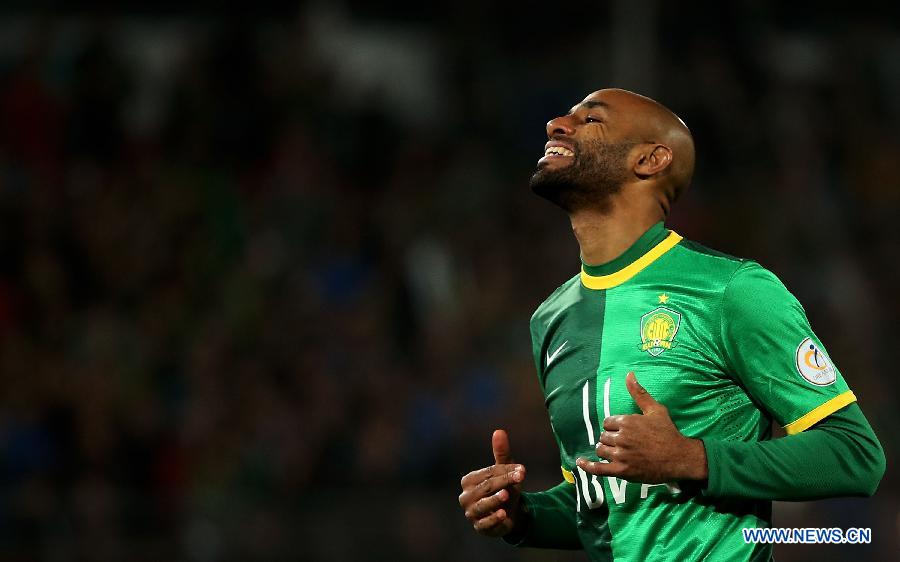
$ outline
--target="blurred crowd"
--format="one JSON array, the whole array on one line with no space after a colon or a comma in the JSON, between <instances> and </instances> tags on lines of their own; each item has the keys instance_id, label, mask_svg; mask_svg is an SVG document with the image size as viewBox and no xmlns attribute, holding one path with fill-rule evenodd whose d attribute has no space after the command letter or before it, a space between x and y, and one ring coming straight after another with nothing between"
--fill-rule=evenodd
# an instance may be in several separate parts
<instances>
[{"instance_id":1,"label":"blurred crowd","mask_svg":"<svg viewBox=\"0 0 900 562\"><path fill-rule=\"evenodd\" d=\"M778 274L801 302L885 446L890 466L876 498L777 506L776 525L873 527L874 544L868 547L808 546L775 549L782 560L882 559L899 547L898 481L890 463L900 449L897 382L889 354L898 327L900 272L900 29L889 20L802 19L741 3L717 15L641 0L656 11L647 47L636 49L627 32L635 16L580 18L558 34L471 2L460 7L483 11L478 18L421 11L408 14L313 7L279 18L8 17L0 25L0 558L12 560L544 560L544 554L517 551L471 533L455 501L461 474L490 462L490 430L508 428L514 454L530 468L526 490L555 484L559 465L531 360L528 320L537 304L579 268L577 250L564 214L529 194L526 182L542 150L545 123L600 86L621 85L655 97L683 116L697 139L699 171L668 223L681 234L728 253L755 259Z\"/></svg>"}]
</instances>

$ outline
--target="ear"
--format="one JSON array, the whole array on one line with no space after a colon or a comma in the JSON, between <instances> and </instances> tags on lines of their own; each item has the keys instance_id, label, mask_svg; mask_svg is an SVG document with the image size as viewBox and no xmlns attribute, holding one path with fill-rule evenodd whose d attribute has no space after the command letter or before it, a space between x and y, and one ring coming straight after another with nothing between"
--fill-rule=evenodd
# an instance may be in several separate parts
<instances>
[{"instance_id":1,"label":"ear","mask_svg":"<svg viewBox=\"0 0 900 562\"><path fill-rule=\"evenodd\" d=\"M650 152L642 152L639 157L634 166L634 173L643 179L657 174L665 170L671 165L673 158L673 154L672 149L664 145L656 144L651 146Z\"/></svg>"}]
</instances>

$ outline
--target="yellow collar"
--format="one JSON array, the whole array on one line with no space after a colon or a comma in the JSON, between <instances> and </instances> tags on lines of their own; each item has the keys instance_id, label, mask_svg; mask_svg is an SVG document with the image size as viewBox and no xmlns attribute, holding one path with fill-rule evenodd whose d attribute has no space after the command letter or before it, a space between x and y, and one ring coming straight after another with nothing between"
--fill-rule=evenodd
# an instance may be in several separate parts
<instances>
[{"instance_id":1,"label":"yellow collar","mask_svg":"<svg viewBox=\"0 0 900 562\"><path fill-rule=\"evenodd\" d=\"M616 272L601 276L593 276L587 273L582 265L581 280L583 285L590 289L599 290L612 288L623 283L631 278L648 266L680 242L683 237L671 230L669 235L655 246L629 265Z\"/></svg>"}]
</instances>

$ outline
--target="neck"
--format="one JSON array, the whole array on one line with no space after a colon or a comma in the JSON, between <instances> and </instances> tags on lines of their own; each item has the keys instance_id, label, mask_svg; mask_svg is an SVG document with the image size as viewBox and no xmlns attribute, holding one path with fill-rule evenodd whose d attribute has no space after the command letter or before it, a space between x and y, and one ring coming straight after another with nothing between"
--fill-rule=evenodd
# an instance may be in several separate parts
<instances>
[{"instance_id":1,"label":"neck","mask_svg":"<svg viewBox=\"0 0 900 562\"><path fill-rule=\"evenodd\" d=\"M666 218L657 205L652 208L644 208L626 205L624 198L619 198L608 211L600 211L596 209L583 209L570 213L571 225L580 248L581 260L588 265L601 265L609 262L620 256L629 248L652 226Z\"/></svg>"}]
</instances>

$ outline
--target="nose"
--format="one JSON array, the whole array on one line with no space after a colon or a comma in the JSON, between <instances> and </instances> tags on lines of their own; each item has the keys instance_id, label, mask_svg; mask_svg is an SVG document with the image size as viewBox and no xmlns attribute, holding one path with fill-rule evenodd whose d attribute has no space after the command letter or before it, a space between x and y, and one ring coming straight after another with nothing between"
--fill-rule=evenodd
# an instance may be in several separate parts
<instances>
[{"instance_id":1,"label":"nose","mask_svg":"<svg viewBox=\"0 0 900 562\"><path fill-rule=\"evenodd\" d=\"M571 124L568 116L561 116L550 120L546 125L546 130L548 137L553 138L554 136L561 135L570 136L574 133L574 129Z\"/></svg>"}]
</instances>

